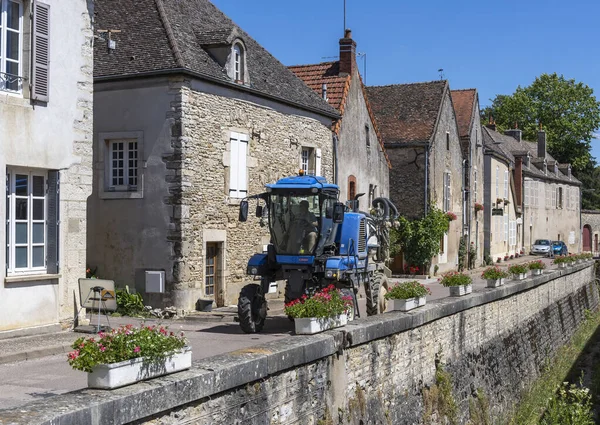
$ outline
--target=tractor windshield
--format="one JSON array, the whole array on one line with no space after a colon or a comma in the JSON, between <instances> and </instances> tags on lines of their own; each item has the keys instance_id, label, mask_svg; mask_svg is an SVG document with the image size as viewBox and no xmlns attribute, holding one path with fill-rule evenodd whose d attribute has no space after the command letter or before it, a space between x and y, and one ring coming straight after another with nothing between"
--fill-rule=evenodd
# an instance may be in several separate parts
<instances>
[{"instance_id":1,"label":"tractor windshield","mask_svg":"<svg viewBox=\"0 0 600 425\"><path fill-rule=\"evenodd\" d=\"M276 250L277 254L298 255L312 255L317 247L321 223L321 208L318 195L314 194L307 195L291 194L271 194L270 201L269 222L272 240Z\"/></svg>"}]
</instances>

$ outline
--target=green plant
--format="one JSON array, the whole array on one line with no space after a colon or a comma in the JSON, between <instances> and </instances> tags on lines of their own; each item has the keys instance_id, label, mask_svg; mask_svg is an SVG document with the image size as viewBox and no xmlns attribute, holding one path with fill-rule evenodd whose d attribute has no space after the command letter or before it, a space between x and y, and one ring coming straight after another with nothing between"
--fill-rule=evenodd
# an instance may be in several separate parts
<instances>
[{"instance_id":1,"label":"green plant","mask_svg":"<svg viewBox=\"0 0 600 425\"><path fill-rule=\"evenodd\" d=\"M461 238L460 243L459 241L458 258L458 269L461 273L463 271L465 267L465 263L467 255L467 250L466 243L464 238Z\"/></svg>"},{"instance_id":2,"label":"green plant","mask_svg":"<svg viewBox=\"0 0 600 425\"><path fill-rule=\"evenodd\" d=\"M441 360L441 353L436 355L436 370L435 375L436 383L429 388L423 389L424 407L423 423L427 424L432 423L431 419L435 412L439 417L444 419L441 423L453 425L458 425L459 421L458 416L458 405L454 397L453 392L452 378L449 372L444 370L444 366Z\"/></svg>"},{"instance_id":3,"label":"green plant","mask_svg":"<svg viewBox=\"0 0 600 425\"><path fill-rule=\"evenodd\" d=\"M468 275L463 273L457 272L452 271L444 274L439 280L442 285L446 287L467 285L472 283L472 278Z\"/></svg>"},{"instance_id":4,"label":"green plant","mask_svg":"<svg viewBox=\"0 0 600 425\"><path fill-rule=\"evenodd\" d=\"M429 270L428 266L434 256L438 255L440 251L440 242L449 228L449 223L446 214L434 206L430 206L428 214L423 218L411 221L403 217L399 217L395 233L394 240L404 254L405 261L410 264L414 264L425 265L424 269Z\"/></svg>"},{"instance_id":5,"label":"green plant","mask_svg":"<svg viewBox=\"0 0 600 425\"><path fill-rule=\"evenodd\" d=\"M434 274L436 277L439 270L439 265L436 264L434 267Z\"/></svg>"},{"instance_id":6,"label":"green plant","mask_svg":"<svg viewBox=\"0 0 600 425\"><path fill-rule=\"evenodd\" d=\"M508 273L502 270L497 266L496 267L492 267L488 268L482 273L481 277L484 279L491 280L495 280L505 278L508 276Z\"/></svg>"},{"instance_id":7,"label":"green plant","mask_svg":"<svg viewBox=\"0 0 600 425\"><path fill-rule=\"evenodd\" d=\"M572 256L558 256L557 258L556 256L553 262L555 264L563 264L572 262L573 260Z\"/></svg>"},{"instance_id":8,"label":"green plant","mask_svg":"<svg viewBox=\"0 0 600 425\"><path fill-rule=\"evenodd\" d=\"M544 415L539 425L594 425L594 421L592 411L592 404L591 395L588 389L584 387L578 387L574 384L570 384L564 381L557 389L555 396L551 399Z\"/></svg>"},{"instance_id":9,"label":"green plant","mask_svg":"<svg viewBox=\"0 0 600 425\"><path fill-rule=\"evenodd\" d=\"M529 263L528 264L528 268L531 270L542 270L546 268L546 267L545 263L541 260L537 260Z\"/></svg>"},{"instance_id":10,"label":"green plant","mask_svg":"<svg viewBox=\"0 0 600 425\"><path fill-rule=\"evenodd\" d=\"M87 266L86 269L86 278L91 279L97 279L97 275L96 275L98 267L92 268L89 266Z\"/></svg>"},{"instance_id":11,"label":"green plant","mask_svg":"<svg viewBox=\"0 0 600 425\"><path fill-rule=\"evenodd\" d=\"M399 283L393 286L385 295L385 300L396 299L405 299L416 298L432 294L431 291L423 285L416 281L405 282Z\"/></svg>"},{"instance_id":12,"label":"green plant","mask_svg":"<svg viewBox=\"0 0 600 425\"><path fill-rule=\"evenodd\" d=\"M163 327L149 326L143 326L136 328L128 324L108 333L99 332L97 340L93 338L78 338L72 345L73 351L68 354L68 363L75 369L90 373L95 365L115 363L135 358L144 357L148 362L165 358L186 346L187 342L183 333L176 335Z\"/></svg>"},{"instance_id":13,"label":"green plant","mask_svg":"<svg viewBox=\"0 0 600 425\"><path fill-rule=\"evenodd\" d=\"M477 258L477 252L475 248L475 246L473 242L471 242L469 249L469 269L474 269Z\"/></svg>"},{"instance_id":14,"label":"green plant","mask_svg":"<svg viewBox=\"0 0 600 425\"><path fill-rule=\"evenodd\" d=\"M319 318L332 317L343 314L349 309L352 304L352 296L342 296L341 292L332 284L327 287L317 292L311 296L304 295L299 299L293 300L285 304L284 308L286 315L292 318Z\"/></svg>"},{"instance_id":15,"label":"green plant","mask_svg":"<svg viewBox=\"0 0 600 425\"><path fill-rule=\"evenodd\" d=\"M511 265L508 270L509 273L515 275L526 273L527 273L528 269L529 268L525 265L521 264L514 264L516 265Z\"/></svg>"},{"instance_id":16,"label":"green plant","mask_svg":"<svg viewBox=\"0 0 600 425\"><path fill-rule=\"evenodd\" d=\"M147 315L144 305L143 299L140 293L131 293L128 286L125 286L125 289L117 289L116 292L117 312L122 315L131 316L143 316Z\"/></svg>"}]
</instances>

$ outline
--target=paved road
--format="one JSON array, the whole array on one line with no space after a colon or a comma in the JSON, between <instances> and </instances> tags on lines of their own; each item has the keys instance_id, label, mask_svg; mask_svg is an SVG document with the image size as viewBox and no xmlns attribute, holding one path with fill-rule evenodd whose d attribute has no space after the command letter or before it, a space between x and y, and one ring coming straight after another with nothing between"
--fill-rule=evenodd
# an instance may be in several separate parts
<instances>
[{"instance_id":1,"label":"paved road","mask_svg":"<svg viewBox=\"0 0 600 425\"><path fill-rule=\"evenodd\" d=\"M0 409L18 406L30 401L84 388L87 386L85 373L72 370L66 360L66 354L61 354L32 360L0 364ZM235 322L206 322L197 320L191 321L184 320L170 321L169 326L172 331L184 331L192 347L194 360L228 352L283 338L292 334L293 324L284 316L268 317L262 333L252 335L244 334ZM433 292L428 301L448 297L448 289L440 286L436 278L422 281ZM485 291L485 283L480 277L481 270L473 271L474 291ZM110 318L112 326L129 323L139 324L140 320L129 318ZM360 311L365 314L364 294L359 300ZM408 279L392 279L391 284ZM73 335L73 341L82 334ZM526 257L523 261L530 261L531 257ZM550 268L550 260L546 260Z\"/></svg>"}]
</instances>

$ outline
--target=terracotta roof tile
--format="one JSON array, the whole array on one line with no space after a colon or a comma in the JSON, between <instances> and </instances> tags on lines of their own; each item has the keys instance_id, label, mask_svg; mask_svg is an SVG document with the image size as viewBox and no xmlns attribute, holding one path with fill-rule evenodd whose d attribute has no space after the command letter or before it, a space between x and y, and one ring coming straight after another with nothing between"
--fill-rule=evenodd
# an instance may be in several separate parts
<instances>
[{"instance_id":1,"label":"terracotta roof tile","mask_svg":"<svg viewBox=\"0 0 600 425\"><path fill-rule=\"evenodd\" d=\"M367 87L367 91L370 103L385 143L402 143L414 141L429 141L433 133L447 84L444 80L431 82Z\"/></svg>"},{"instance_id":2,"label":"terracotta roof tile","mask_svg":"<svg viewBox=\"0 0 600 425\"><path fill-rule=\"evenodd\" d=\"M477 93L475 89L464 89L462 90L451 90L451 96L456 115L459 131L459 137L468 137L471 123L473 116L473 109Z\"/></svg>"},{"instance_id":3,"label":"terracotta roof tile","mask_svg":"<svg viewBox=\"0 0 600 425\"><path fill-rule=\"evenodd\" d=\"M349 84L350 76L339 76L339 61L307 65L303 65L289 66L288 68L304 81L306 85L322 96L322 85L327 83L327 100L330 105L342 113L342 102L344 98L344 92L347 84Z\"/></svg>"}]
</instances>

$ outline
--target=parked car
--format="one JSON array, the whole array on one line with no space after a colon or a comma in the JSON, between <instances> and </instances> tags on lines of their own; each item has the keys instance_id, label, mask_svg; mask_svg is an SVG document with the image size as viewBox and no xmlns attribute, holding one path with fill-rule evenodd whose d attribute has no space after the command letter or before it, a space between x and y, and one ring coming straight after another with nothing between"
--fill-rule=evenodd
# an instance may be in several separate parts
<instances>
[{"instance_id":1,"label":"parked car","mask_svg":"<svg viewBox=\"0 0 600 425\"><path fill-rule=\"evenodd\" d=\"M531 250L531 254L536 255L550 255L550 251L552 243L550 240L544 239L540 239L535 241L533 245Z\"/></svg>"},{"instance_id":2,"label":"parked car","mask_svg":"<svg viewBox=\"0 0 600 425\"><path fill-rule=\"evenodd\" d=\"M568 249L566 245L563 241L553 241L552 244L552 248L554 255L568 255Z\"/></svg>"}]
</instances>

